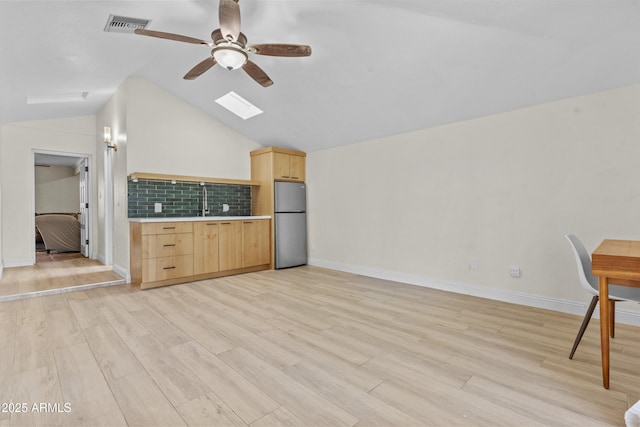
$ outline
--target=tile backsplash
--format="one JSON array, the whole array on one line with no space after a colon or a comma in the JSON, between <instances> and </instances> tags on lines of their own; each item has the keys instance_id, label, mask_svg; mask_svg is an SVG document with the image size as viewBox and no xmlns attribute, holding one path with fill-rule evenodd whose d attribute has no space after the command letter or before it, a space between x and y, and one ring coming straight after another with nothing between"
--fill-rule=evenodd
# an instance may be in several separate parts
<instances>
[{"instance_id":1,"label":"tile backsplash","mask_svg":"<svg viewBox=\"0 0 640 427\"><path fill-rule=\"evenodd\" d=\"M176 217L190 217L201 216L202 210L203 187L199 183L189 182L177 182L173 184L169 181L139 179L138 182L128 180L128 218ZM207 192L207 200L209 211L206 216L246 216L251 215L251 186L247 185L227 184L218 184L206 183L205 187ZM162 213L154 212L155 203L162 203ZM229 205L229 211L223 213L223 204Z\"/></svg>"}]
</instances>

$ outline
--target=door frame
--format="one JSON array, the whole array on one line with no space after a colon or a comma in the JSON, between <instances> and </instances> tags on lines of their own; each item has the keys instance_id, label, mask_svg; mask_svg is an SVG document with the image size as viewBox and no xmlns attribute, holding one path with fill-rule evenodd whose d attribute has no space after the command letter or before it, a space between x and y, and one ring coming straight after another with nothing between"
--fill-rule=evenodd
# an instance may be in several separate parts
<instances>
[{"instance_id":1,"label":"door frame","mask_svg":"<svg viewBox=\"0 0 640 427\"><path fill-rule=\"evenodd\" d=\"M93 236L95 236L95 222L92 217L96 206L93 200L93 192L91 186L95 179L95 167L93 161L93 155L88 153L67 152L47 150L37 149L32 149L32 159L31 163L33 182L32 190L31 240L33 259L33 264L36 264L35 222L35 174L36 162L35 158L36 154L42 154L66 157L73 157L78 158L78 164L82 159L86 159L90 169L88 176L89 186L86 190L86 200L89 205L88 212L88 222L89 226L87 232L89 237L88 254L88 258L95 259L95 244Z\"/></svg>"},{"instance_id":2,"label":"door frame","mask_svg":"<svg viewBox=\"0 0 640 427\"><path fill-rule=\"evenodd\" d=\"M113 164L113 151L107 147L105 147L103 159L104 201L104 258L103 263L106 265L113 265L113 255L114 209L114 187Z\"/></svg>"}]
</instances>

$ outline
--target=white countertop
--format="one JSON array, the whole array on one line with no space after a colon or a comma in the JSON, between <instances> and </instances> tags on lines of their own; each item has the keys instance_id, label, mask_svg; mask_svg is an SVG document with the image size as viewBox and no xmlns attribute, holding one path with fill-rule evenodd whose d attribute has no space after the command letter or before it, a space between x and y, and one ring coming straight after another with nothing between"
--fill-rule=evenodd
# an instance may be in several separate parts
<instances>
[{"instance_id":1,"label":"white countertop","mask_svg":"<svg viewBox=\"0 0 640 427\"><path fill-rule=\"evenodd\" d=\"M164 217L142 218L128 218L129 222L151 223L154 222L181 222L204 221L219 221L224 220L228 221L233 220L250 220L267 219L271 219L271 216L267 215L261 216L210 216L200 217L202 216L194 217Z\"/></svg>"}]
</instances>

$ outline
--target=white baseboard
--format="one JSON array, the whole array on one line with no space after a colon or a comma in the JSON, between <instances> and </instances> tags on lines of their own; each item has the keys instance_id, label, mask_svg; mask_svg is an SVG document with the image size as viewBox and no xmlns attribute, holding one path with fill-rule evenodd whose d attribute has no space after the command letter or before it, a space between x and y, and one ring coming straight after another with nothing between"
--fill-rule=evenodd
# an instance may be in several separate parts
<instances>
[{"instance_id":1,"label":"white baseboard","mask_svg":"<svg viewBox=\"0 0 640 427\"><path fill-rule=\"evenodd\" d=\"M588 307L586 303L555 298L477 285L430 278L398 272L384 270L361 266L352 265L311 258L307 261L309 265L383 279L457 293L528 306L584 316ZM616 304L616 322L629 325L640 326L640 313L618 309ZM599 308L593 314L593 318L599 318Z\"/></svg>"},{"instance_id":2,"label":"white baseboard","mask_svg":"<svg viewBox=\"0 0 640 427\"><path fill-rule=\"evenodd\" d=\"M112 267L113 271L117 274L126 279L126 283L131 283L131 278L130 271L127 269L119 265L113 263Z\"/></svg>"},{"instance_id":3,"label":"white baseboard","mask_svg":"<svg viewBox=\"0 0 640 427\"><path fill-rule=\"evenodd\" d=\"M103 254L99 253L98 253L96 257L93 259L97 259L101 264L106 265L106 260Z\"/></svg>"},{"instance_id":4,"label":"white baseboard","mask_svg":"<svg viewBox=\"0 0 640 427\"><path fill-rule=\"evenodd\" d=\"M0 280L2 277L3 271L4 265L3 267L3 263L4 262L0 261Z\"/></svg>"},{"instance_id":5,"label":"white baseboard","mask_svg":"<svg viewBox=\"0 0 640 427\"><path fill-rule=\"evenodd\" d=\"M16 267L31 266L35 264L35 259L31 258L27 258L29 259L12 259L4 261L4 267L8 268L12 267Z\"/></svg>"}]
</instances>

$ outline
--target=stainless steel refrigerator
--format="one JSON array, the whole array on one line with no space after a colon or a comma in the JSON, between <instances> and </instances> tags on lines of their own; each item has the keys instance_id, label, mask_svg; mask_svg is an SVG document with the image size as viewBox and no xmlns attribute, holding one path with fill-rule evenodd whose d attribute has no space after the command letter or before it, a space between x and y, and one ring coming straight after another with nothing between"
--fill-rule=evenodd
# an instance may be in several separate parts
<instances>
[{"instance_id":1,"label":"stainless steel refrigerator","mask_svg":"<svg viewBox=\"0 0 640 427\"><path fill-rule=\"evenodd\" d=\"M274 194L275 232L275 268L277 269L303 265L307 263L306 205L306 184L289 182L275 182Z\"/></svg>"}]
</instances>

